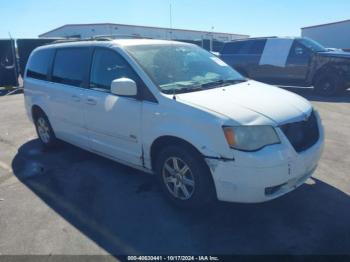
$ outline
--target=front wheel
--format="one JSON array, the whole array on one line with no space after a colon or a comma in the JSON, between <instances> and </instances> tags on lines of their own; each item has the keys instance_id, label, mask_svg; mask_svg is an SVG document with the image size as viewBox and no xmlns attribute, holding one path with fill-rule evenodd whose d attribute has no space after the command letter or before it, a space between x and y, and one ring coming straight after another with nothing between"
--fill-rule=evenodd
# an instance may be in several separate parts
<instances>
[{"instance_id":1,"label":"front wheel","mask_svg":"<svg viewBox=\"0 0 350 262\"><path fill-rule=\"evenodd\" d=\"M189 148L185 148L180 146L169 146L161 151L156 162L156 171L163 191L169 200L178 206L183 207L200 207L212 203L214 196L214 187L209 169L200 155L196 151Z\"/></svg>"},{"instance_id":2,"label":"front wheel","mask_svg":"<svg viewBox=\"0 0 350 262\"><path fill-rule=\"evenodd\" d=\"M341 89L342 85L342 82L340 78L337 74L326 74L318 77L317 78L314 85L315 91L319 94L323 96L333 96L337 94Z\"/></svg>"}]
</instances>

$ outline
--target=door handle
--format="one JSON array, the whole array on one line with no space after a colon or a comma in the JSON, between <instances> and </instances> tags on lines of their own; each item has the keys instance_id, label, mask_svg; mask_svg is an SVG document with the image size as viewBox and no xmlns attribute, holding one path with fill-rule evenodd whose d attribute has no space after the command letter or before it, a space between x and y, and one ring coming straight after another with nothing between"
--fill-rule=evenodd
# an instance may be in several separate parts
<instances>
[{"instance_id":1,"label":"door handle","mask_svg":"<svg viewBox=\"0 0 350 262\"><path fill-rule=\"evenodd\" d=\"M80 100L80 97L76 95L73 95L71 96L73 101L78 102L80 102L81 98Z\"/></svg>"},{"instance_id":2,"label":"door handle","mask_svg":"<svg viewBox=\"0 0 350 262\"><path fill-rule=\"evenodd\" d=\"M97 103L97 101L95 99L91 98L87 98L87 104L92 105L96 105Z\"/></svg>"}]
</instances>

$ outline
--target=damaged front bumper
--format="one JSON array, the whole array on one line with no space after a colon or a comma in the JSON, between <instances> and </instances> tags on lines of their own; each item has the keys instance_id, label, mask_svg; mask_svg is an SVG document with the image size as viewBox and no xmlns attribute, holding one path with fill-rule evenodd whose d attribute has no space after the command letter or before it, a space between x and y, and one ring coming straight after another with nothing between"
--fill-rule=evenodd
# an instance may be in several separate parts
<instances>
[{"instance_id":1,"label":"damaged front bumper","mask_svg":"<svg viewBox=\"0 0 350 262\"><path fill-rule=\"evenodd\" d=\"M316 144L301 153L297 153L287 139L282 134L283 139L282 143L277 145L269 146L258 152L235 152L235 159L204 157L211 171L216 190L218 200L230 202L251 203L257 203L271 200L281 196L295 189L304 183L315 171L323 151L324 141L323 127L320 131L320 137Z\"/></svg>"}]
</instances>

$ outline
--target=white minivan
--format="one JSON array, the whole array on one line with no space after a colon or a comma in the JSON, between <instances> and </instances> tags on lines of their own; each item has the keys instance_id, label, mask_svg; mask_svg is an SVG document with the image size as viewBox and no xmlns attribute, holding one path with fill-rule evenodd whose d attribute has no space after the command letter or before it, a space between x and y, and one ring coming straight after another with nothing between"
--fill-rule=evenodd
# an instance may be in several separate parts
<instances>
[{"instance_id":1,"label":"white minivan","mask_svg":"<svg viewBox=\"0 0 350 262\"><path fill-rule=\"evenodd\" d=\"M37 48L32 52L25 72L24 87L26 109L29 117L34 122L40 141L49 148L59 139L100 155L158 176L165 195L176 204L185 207L197 207L207 204L213 200L248 203L264 202L281 196L303 184L315 170L323 150L324 134L319 114L307 100L293 93L258 82L246 79L214 55L195 45L172 41L141 39L80 41L53 44Z\"/></svg>"}]
</instances>

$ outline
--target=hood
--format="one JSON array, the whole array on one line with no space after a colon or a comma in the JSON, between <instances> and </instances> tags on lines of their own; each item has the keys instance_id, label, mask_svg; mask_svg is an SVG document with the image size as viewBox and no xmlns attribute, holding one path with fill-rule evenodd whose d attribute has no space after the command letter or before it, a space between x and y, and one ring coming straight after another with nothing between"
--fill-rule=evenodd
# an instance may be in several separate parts
<instances>
[{"instance_id":1,"label":"hood","mask_svg":"<svg viewBox=\"0 0 350 262\"><path fill-rule=\"evenodd\" d=\"M276 126L291 122L301 121L312 112L312 105L305 99L293 93L280 88L254 81L248 81L243 83L201 91L181 94L177 95L177 100L193 106L220 114L229 118L238 124L245 125L271 125Z\"/></svg>"},{"instance_id":2,"label":"hood","mask_svg":"<svg viewBox=\"0 0 350 262\"><path fill-rule=\"evenodd\" d=\"M316 53L320 56L325 57L333 57L346 58L350 58L350 52L340 51L331 51L327 52L322 52Z\"/></svg>"}]
</instances>

